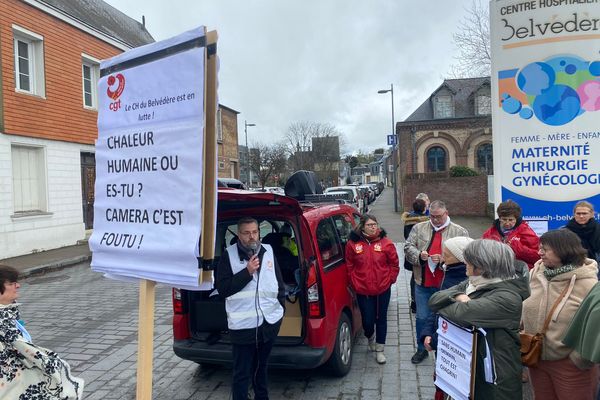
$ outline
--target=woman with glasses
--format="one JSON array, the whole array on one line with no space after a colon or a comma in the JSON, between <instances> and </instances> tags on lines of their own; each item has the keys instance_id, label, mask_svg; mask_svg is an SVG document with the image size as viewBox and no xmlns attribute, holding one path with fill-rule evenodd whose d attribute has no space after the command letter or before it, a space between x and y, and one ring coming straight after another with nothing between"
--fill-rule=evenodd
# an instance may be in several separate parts
<instances>
[{"instance_id":1,"label":"woman with glasses","mask_svg":"<svg viewBox=\"0 0 600 400\"><path fill-rule=\"evenodd\" d=\"M71 374L69 366L66 362L59 358L57 354L47 349L34 345L31 337L20 318L18 305L16 301L19 296L20 285L18 281L19 272L10 266L0 265L0 399L45 399L68 400L81 399L84 383L82 379L74 378Z\"/></svg>"},{"instance_id":2,"label":"woman with glasses","mask_svg":"<svg viewBox=\"0 0 600 400\"><path fill-rule=\"evenodd\" d=\"M396 281L399 271L399 261L394 243L386 237L386 232L380 228L375 217L368 214L363 214L355 230L351 232L345 251L346 264L350 283L357 295L357 299L361 314L364 333L368 340L369 351L376 351L376 361L381 364L386 362L384 352L387 330L387 311L391 294L391 285Z\"/></svg>"},{"instance_id":3,"label":"woman with glasses","mask_svg":"<svg viewBox=\"0 0 600 400\"><path fill-rule=\"evenodd\" d=\"M523 304L522 324L525 332L529 334L543 333L546 319L549 318L543 341L541 358L537 366L528 368L535 399L567 399L590 400L594 398L597 380L595 368L591 368L574 349L562 343L564 337L570 324L582 301L597 282L597 262L587 257L587 251L583 248L577 235L565 228L546 232L540 238L539 254L541 258L530 273L530 281L531 295Z\"/></svg>"}]
</instances>

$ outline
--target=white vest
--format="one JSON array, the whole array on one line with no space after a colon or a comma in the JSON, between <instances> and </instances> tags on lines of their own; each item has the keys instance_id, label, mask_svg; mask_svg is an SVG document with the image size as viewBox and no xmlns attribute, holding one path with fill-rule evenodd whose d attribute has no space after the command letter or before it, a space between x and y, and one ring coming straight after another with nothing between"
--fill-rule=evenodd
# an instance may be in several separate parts
<instances>
[{"instance_id":1,"label":"white vest","mask_svg":"<svg viewBox=\"0 0 600 400\"><path fill-rule=\"evenodd\" d=\"M254 273L250 282L240 291L226 298L226 309L229 329L236 330L255 328L262 325L264 319L272 325L283 317L283 308L278 300L278 283L275 271L274 255L270 245L262 244L266 251L263 255L262 263L258 273ZM231 268L234 275L246 267L247 260L240 261L237 244L233 244L227 248Z\"/></svg>"}]
</instances>

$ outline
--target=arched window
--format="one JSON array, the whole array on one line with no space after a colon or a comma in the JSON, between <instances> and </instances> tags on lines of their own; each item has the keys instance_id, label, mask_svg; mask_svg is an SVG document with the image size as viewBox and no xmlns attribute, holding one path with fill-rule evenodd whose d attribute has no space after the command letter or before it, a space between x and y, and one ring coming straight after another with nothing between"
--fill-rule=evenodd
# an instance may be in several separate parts
<instances>
[{"instance_id":1,"label":"arched window","mask_svg":"<svg viewBox=\"0 0 600 400\"><path fill-rule=\"evenodd\" d=\"M477 166L478 170L487 174L488 175L493 175L493 148L491 143L484 143L477 148Z\"/></svg>"},{"instance_id":2,"label":"arched window","mask_svg":"<svg viewBox=\"0 0 600 400\"><path fill-rule=\"evenodd\" d=\"M446 151L442 147L436 146L430 148L427 152L427 172L433 172L446 171Z\"/></svg>"}]
</instances>

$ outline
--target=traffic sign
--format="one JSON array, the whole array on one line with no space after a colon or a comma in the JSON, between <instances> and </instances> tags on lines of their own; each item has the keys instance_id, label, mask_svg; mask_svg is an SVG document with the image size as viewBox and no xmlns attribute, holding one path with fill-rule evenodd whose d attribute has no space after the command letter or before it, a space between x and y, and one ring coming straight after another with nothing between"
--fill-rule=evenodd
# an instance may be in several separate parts
<instances>
[{"instance_id":1,"label":"traffic sign","mask_svg":"<svg viewBox=\"0 0 600 400\"><path fill-rule=\"evenodd\" d=\"M397 136L395 135L387 135L387 144L390 146L395 146L397 143Z\"/></svg>"}]
</instances>

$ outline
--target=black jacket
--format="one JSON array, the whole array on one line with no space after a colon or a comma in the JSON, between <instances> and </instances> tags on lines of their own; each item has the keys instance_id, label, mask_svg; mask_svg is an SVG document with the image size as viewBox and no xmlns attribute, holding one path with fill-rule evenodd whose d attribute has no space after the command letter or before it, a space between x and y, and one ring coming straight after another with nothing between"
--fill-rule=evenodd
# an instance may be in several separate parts
<instances>
[{"instance_id":1,"label":"black jacket","mask_svg":"<svg viewBox=\"0 0 600 400\"><path fill-rule=\"evenodd\" d=\"M215 287L218 291L220 296L224 299L242 290L252 279L252 276L245 267L234 275L231 266L228 254L225 251L221 256L216 270L215 279ZM258 341L263 342L268 341L277 337L282 319L274 324L269 324L264 318L262 325L257 328L234 330L229 330L231 342L235 344L250 344ZM277 260L274 255L275 272L278 283L278 299L285 311L285 287ZM260 265L262 265L263 256L266 251L262 245L258 254ZM249 260L248 256L238 248L241 260Z\"/></svg>"}]
</instances>

